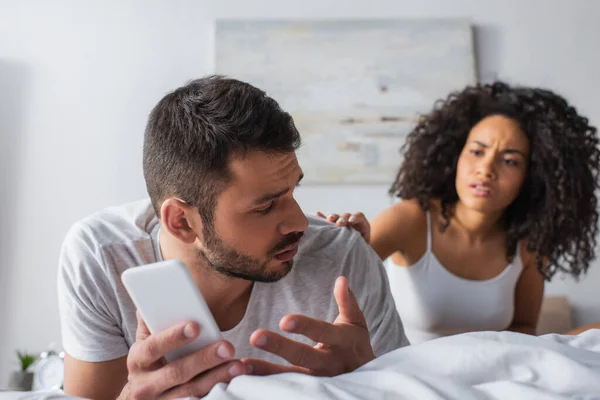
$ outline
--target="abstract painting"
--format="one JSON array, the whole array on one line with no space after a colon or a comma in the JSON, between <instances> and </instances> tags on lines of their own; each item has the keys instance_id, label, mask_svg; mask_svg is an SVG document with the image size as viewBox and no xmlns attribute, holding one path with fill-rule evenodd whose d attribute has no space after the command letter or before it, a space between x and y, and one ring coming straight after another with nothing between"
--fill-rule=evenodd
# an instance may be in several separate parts
<instances>
[{"instance_id":1,"label":"abstract painting","mask_svg":"<svg viewBox=\"0 0 600 400\"><path fill-rule=\"evenodd\" d=\"M215 43L215 72L248 82L264 90L292 115L303 140L298 156L307 183L336 184L391 183L401 162L400 148L421 114L431 110L436 100L477 81L471 25L465 20L339 20L331 21L287 20L220 20L216 22Z\"/></svg>"}]
</instances>

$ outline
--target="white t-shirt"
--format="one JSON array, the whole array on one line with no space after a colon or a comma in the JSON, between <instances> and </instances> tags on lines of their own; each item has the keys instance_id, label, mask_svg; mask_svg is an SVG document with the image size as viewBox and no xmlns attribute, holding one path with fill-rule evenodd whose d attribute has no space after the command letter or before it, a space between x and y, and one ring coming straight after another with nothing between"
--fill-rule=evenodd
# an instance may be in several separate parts
<instances>
[{"instance_id":1,"label":"white t-shirt","mask_svg":"<svg viewBox=\"0 0 600 400\"><path fill-rule=\"evenodd\" d=\"M110 208L90 216L75 224L66 236L60 256L58 282L59 305L64 349L71 356L82 361L101 362L125 356L134 342L137 324L135 307L120 279L121 275L126 269L163 260L158 243L159 222L148 199L118 207ZM237 326L223 333L224 338L234 344L237 358L250 357L259 358L273 362L286 363L278 357L249 345L249 337L258 328L273 330L308 344L314 344L308 339L299 335L291 335L279 331L278 325L281 318L290 313L300 313L333 323L339 312L333 294L334 282L339 275L346 276L368 323L373 350L377 356L408 344L401 321L396 310L382 262L366 242L352 229L337 227L319 218L308 217L310 221L289 274L276 283L254 283L245 315Z\"/></svg>"}]
</instances>

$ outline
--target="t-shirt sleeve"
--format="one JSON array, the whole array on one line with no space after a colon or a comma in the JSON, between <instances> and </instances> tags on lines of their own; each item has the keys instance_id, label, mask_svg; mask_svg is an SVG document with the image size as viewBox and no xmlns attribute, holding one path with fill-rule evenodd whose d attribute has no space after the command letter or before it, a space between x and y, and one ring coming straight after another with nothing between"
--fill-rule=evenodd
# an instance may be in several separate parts
<instances>
[{"instance_id":1,"label":"t-shirt sleeve","mask_svg":"<svg viewBox=\"0 0 600 400\"><path fill-rule=\"evenodd\" d=\"M365 241L358 237L352 245L346 261L349 265L349 281L350 287L356 297L365 317L370 334L372 348L376 357L409 344L390 289L387 274L380 258Z\"/></svg>"},{"instance_id":2,"label":"t-shirt sleeve","mask_svg":"<svg viewBox=\"0 0 600 400\"><path fill-rule=\"evenodd\" d=\"M58 297L62 336L64 350L71 356L81 361L94 362L108 361L124 356L128 353L128 346L114 311L116 304L115 291L108 274L108 266L104 263L101 249L84 227L76 224L69 231L63 243L59 260L58 281Z\"/></svg>"}]
</instances>

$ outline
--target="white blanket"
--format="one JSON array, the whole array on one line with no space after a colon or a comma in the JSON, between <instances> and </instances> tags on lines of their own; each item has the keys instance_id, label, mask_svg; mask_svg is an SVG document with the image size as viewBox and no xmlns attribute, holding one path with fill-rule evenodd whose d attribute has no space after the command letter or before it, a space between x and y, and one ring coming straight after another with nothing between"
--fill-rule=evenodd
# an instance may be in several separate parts
<instances>
[{"instance_id":1,"label":"white blanket","mask_svg":"<svg viewBox=\"0 0 600 400\"><path fill-rule=\"evenodd\" d=\"M493 332L471 333L443 338L397 350L379 358L351 373L332 378L319 378L298 374L284 374L267 377L242 376L234 379L230 384L216 386L206 398L210 400L297 399L332 399L337 400L374 399L454 399L459 400L482 399L577 399L581 400L600 399L600 329L575 336L550 335L536 337L508 332ZM0 398L51 399L66 399L69 397L38 393L0 393Z\"/></svg>"},{"instance_id":2,"label":"white blanket","mask_svg":"<svg viewBox=\"0 0 600 400\"><path fill-rule=\"evenodd\" d=\"M443 338L397 350L379 358L351 373L332 378L316 378L298 374L285 374L267 377L238 377L227 386L215 387L207 398L211 400L224 399L336 399L340 400L369 399L444 399L466 400L471 399L600 399L600 329L575 336L549 335L537 337L507 332L492 332L472 333Z\"/></svg>"}]
</instances>

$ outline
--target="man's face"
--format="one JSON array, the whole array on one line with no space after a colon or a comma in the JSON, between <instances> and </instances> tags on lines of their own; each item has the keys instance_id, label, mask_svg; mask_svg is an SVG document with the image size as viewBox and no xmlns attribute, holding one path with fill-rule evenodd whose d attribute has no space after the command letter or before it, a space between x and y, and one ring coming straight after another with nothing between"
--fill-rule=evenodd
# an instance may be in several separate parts
<instances>
[{"instance_id":1,"label":"man's face","mask_svg":"<svg viewBox=\"0 0 600 400\"><path fill-rule=\"evenodd\" d=\"M279 154L269 154L259 151L249 151L244 158L235 157L228 163L233 179L224 191L217 197L213 224L203 226L203 245L199 251L200 258L219 271L227 275L254 281L273 282L283 278L292 269L293 259L304 231L308 225L308 221L293 196L294 190L298 185L303 175L294 152Z\"/></svg>"}]
</instances>

